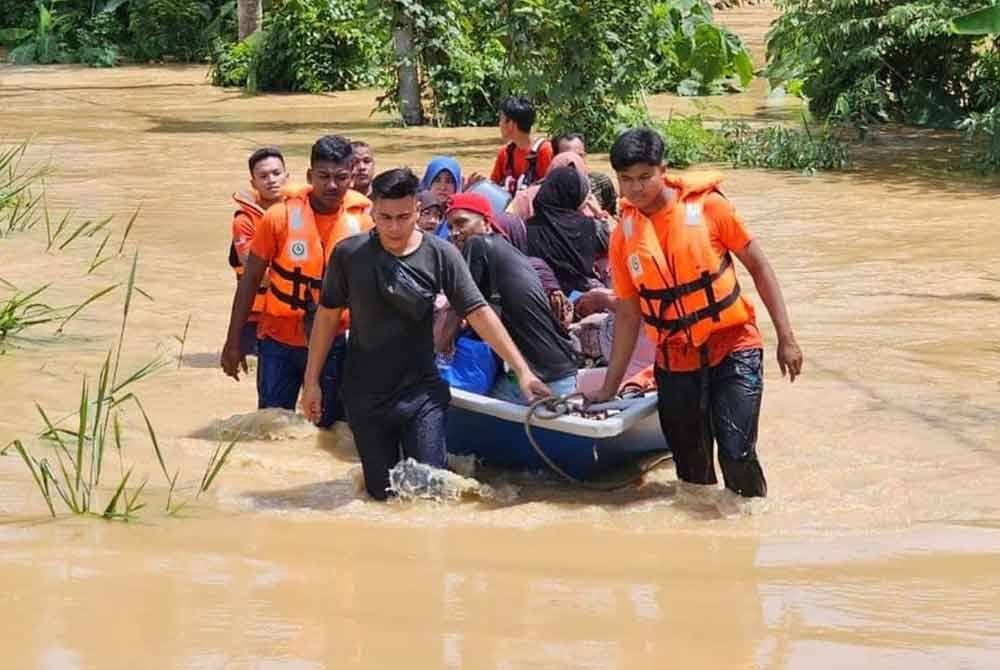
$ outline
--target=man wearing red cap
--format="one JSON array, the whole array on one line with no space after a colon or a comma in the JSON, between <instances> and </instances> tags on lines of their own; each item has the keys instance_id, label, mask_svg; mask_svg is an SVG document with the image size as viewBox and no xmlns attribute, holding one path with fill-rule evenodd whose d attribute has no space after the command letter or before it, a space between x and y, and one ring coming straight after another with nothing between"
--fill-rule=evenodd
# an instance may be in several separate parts
<instances>
[{"instance_id":1,"label":"man wearing red cap","mask_svg":"<svg viewBox=\"0 0 1000 670\"><path fill-rule=\"evenodd\" d=\"M502 322L534 373L557 395L566 395L575 392L577 369L570 338L552 313L548 297L536 272L527 258L500 235L496 234L491 207L487 198L480 193L466 193L455 194L449 201L446 217L452 241L462 252L474 281L493 308L498 311ZM512 372L500 376L490 395L503 400L520 404L527 403Z\"/></svg>"}]
</instances>

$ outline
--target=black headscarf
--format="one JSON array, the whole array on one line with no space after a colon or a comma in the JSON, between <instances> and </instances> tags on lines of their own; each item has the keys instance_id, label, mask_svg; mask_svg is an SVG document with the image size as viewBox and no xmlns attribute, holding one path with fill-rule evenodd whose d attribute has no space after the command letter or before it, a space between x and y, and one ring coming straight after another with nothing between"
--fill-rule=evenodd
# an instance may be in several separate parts
<instances>
[{"instance_id":1,"label":"black headscarf","mask_svg":"<svg viewBox=\"0 0 1000 670\"><path fill-rule=\"evenodd\" d=\"M594 269L594 262L602 246L597 236L597 222L579 211L589 192L587 177L572 167L557 168L547 174L534 200L534 216L527 221L527 231L528 255L542 258L551 266L564 292L587 291L597 279Z\"/></svg>"}]
</instances>

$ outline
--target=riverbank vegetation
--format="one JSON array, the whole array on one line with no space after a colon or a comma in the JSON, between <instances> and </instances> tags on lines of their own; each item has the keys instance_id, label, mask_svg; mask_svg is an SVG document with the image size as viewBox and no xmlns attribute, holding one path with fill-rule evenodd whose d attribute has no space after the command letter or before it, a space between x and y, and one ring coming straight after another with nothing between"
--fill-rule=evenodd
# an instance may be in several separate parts
<instances>
[{"instance_id":1,"label":"riverbank vegetation","mask_svg":"<svg viewBox=\"0 0 1000 670\"><path fill-rule=\"evenodd\" d=\"M868 0L838 0L822 5L804 0L778 0L779 15L767 37L768 66L765 73L773 86L781 86L805 98L813 114L854 128L863 136L876 124L890 122L944 129L964 129L968 138L980 147L973 165L989 172L1000 167L1000 140L997 135L1000 110L1000 42L987 25L979 34L961 34L952 21L983 6L983 0L924 0L872 2Z\"/></svg>"},{"instance_id":2,"label":"riverbank vegetation","mask_svg":"<svg viewBox=\"0 0 1000 670\"><path fill-rule=\"evenodd\" d=\"M499 100L514 92L534 99L547 131L582 131L594 151L607 149L616 133L625 126L652 122L644 101L649 94L709 95L741 90L755 77L754 67L740 37L715 22L710 3L699 0L252 0L0 0L0 13L8 17L0 36L15 63L83 62L102 66L129 61L210 61L212 82L248 90L321 92L370 87L382 89L378 108L397 114L403 123L460 126L494 124ZM995 36L960 34L951 21L981 6L984 0L836 0L829 7L804 0L776 0L780 14L767 37L767 65L764 71L772 86L807 99L815 129L835 123L865 137L874 126L887 122L959 130L980 151L968 163L984 172L1000 169L1000 53ZM742 148L734 162L804 169L800 164L843 165L840 159L801 158L813 149L786 154L792 140L809 145L816 136L810 129L776 128L760 133L738 132ZM717 138L702 134L707 144L695 153L718 156Z\"/></svg>"}]
</instances>

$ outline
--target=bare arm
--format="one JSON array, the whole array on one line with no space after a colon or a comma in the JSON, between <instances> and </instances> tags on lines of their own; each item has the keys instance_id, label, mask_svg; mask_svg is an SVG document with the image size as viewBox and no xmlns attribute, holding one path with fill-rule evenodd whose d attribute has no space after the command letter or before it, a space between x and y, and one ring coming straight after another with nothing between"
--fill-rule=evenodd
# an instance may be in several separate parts
<instances>
[{"instance_id":1,"label":"bare arm","mask_svg":"<svg viewBox=\"0 0 1000 670\"><path fill-rule=\"evenodd\" d=\"M601 401L614 397L617 393L631 360L641 325L641 316L639 298L635 297L630 299L618 299L616 303L614 330L611 357L603 385L600 391L590 400Z\"/></svg>"},{"instance_id":2,"label":"bare arm","mask_svg":"<svg viewBox=\"0 0 1000 670\"><path fill-rule=\"evenodd\" d=\"M760 296L776 329L778 344L777 356L782 375L788 374L792 382L800 374L803 361L803 355L796 341L781 288L775 273L762 248L756 241L752 241L743 249L734 253L750 273Z\"/></svg>"},{"instance_id":3,"label":"bare arm","mask_svg":"<svg viewBox=\"0 0 1000 670\"><path fill-rule=\"evenodd\" d=\"M240 338L242 330L248 320L257 291L268 265L266 261L251 253L247 258L243 275L238 283L232 306L226 341L222 354L221 364L226 374L238 380L240 367L246 373L248 369L245 358L240 350Z\"/></svg>"},{"instance_id":4,"label":"bare arm","mask_svg":"<svg viewBox=\"0 0 1000 670\"><path fill-rule=\"evenodd\" d=\"M319 379L340 323L343 312L342 308L331 309L320 305L317 310L312 327L308 348L308 358L305 372L301 402L305 416L313 421L318 421L322 411L322 395L319 383Z\"/></svg>"},{"instance_id":5,"label":"bare arm","mask_svg":"<svg viewBox=\"0 0 1000 670\"><path fill-rule=\"evenodd\" d=\"M517 376L522 392L526 398L551 395L551 391L542 383L532 371L512 340L508 332L494 311L488 306L484 305L468 313L465 317L469 324L484 341L507 363Z\"/></svg>"}]
</instances>

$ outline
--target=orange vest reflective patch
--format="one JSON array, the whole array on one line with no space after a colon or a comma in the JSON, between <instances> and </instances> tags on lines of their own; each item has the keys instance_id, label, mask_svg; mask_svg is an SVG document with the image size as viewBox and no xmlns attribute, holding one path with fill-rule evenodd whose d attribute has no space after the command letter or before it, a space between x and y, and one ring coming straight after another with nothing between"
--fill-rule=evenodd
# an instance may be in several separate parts
<instances>
[{"instance_id":1,"label":"orange vest reflective patch","mask_svg":"<svg viewBox=\"0 0 1000 670\"><path fill-rule=\"evenodd\" d=\"M321 237L307 195L287 199L282 205L286 208L286 235L283 243L270 263L268 272L269 284L264 309L269 314L279 317L303 317L309 305L315 305L319 303L322 280L328 261L328 255L339 241L365 231L365 216L354 211L343 211L324 241Z\"/></svg>"},{"instance_id":2,"label":"orange vest reflective patch","mask_svg":"<svg viewBox=\"0 0 1000 670\"><path fill-rule=\"evenodd\" d=\"M265 211L258 203L253 193L245 192L238 192L233 194L233 199L238 207L233 217L243 214L247 216L255 227L259 224ZM242 277L245 270L244 264L236 250L235 243L231 242L229 253L229 264L233 268L238 282ZM264 310L265 295L267 291L266 282L262 282L262 285L258 287L251 311L253 313L258 313Z\"/></svg>"},{"instance_id":3,"label":"orange vest reflective patch","mask_svg":"<svg viewBox=\"0 0 1000 670\"><path fill-rule=\"evenodd\" d=\"M678 193L663 246L651 220L625 201L621 215L625 257L633 283L638 289L642 315L649 336L660 347L684 344L700 348L714 332L751 322L752 316L740 293L740 288L730 254L720 256L713 247L703 212L704 198L717 190L718 178L693 183L669 177L666 183Z\"/></svg>"},{"instance_id":4,"label":"orange vest reflective patch","mask_svg":"<svg viewBox=\"0 0 1000 670\"><path fill-rule=\"evenodd\" d=\"M268 272L269 282L264 311L276 317L304 317L308 304L316 304L325 266L324 249L317 229L313 212L306 199L292 198L279 205L286 207L287 219L285 239L270 263Z\"/></svg>"}]
</instances>

